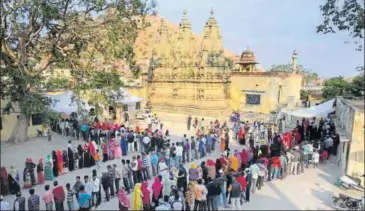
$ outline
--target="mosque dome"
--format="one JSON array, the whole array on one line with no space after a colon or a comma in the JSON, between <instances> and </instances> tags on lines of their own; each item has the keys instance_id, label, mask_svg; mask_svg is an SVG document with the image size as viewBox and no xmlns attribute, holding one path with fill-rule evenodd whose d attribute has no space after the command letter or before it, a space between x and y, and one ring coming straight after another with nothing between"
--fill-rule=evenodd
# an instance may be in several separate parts
<instances>
[{"instance_id":1,"label":"mosque dome","mask_svg":"<svg viewBox=\"0 0 365 211\"><path fill-rule=\"evenodd\" d=\"M247 64L256 63L256 59L254 54L248 47L241 55L241 56L238 63Z\"/></svg>"}]
</instances>

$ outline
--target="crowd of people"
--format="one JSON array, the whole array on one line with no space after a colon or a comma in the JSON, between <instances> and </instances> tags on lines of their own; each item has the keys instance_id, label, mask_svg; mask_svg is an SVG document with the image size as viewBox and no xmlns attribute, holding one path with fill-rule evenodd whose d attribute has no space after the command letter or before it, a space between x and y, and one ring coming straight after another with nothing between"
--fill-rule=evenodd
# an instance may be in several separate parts
<instances>
[{"instance_id":1,"label":"crowd of people","mask_svg":"<svg viewBox=\"0 0 365 211\"><path fill-rule=\"evenodd\" d=\"M16 194L13 210L25 210L26 201L30 210L39 210L40 200L45 203L46 210L52 210L53 206L58 210L64 210L64 204L66 200L69 210L76 210L76 203L80 210L88 210L92 207L98 207L102 202L101 193L103 189L105 201L109 201L111 197L118 196L119 210L218 210L218 207L231 207L240 208L244 202L250 202L250 194L261 189L265 182L277 179L283 179L289 175L301 174L312 163L315 168L321 160L325 162L329 154L335 154L340 139L331 119L302 119L293 131L287 132L280 125L241 121L237 112L231 120L232 127L228 127L227 121L222 124L217 120L206 124L204 118L198 121L189 116L187 120L187 130L194 129L195 136L188 137L184 134L182 140L175 142L170 141L169 130L163 131L161 125L154 125L150 120L143 131L138 125L134 128L123 125L110 124L97 122L86 126L86 131L89 141L73 149L71 140L66 151L57 150L48 155L43 168L43 159L36 165L28 157L23 173L24 188L30 189L28 201L21 195L18 171L11 165L8 173L5 167L1 167L1 195ZM78 175L74 184L67 183L65 189L57 183L57 177L67 171L94 166L91 178L86 174L82 179ZM44 196L39 196L32 187L37 184L43 184L45 180L53 180L53 188L46 184ZM216 160L207 156L218 150L222 153ZM239 147L231 152L230 143L235 140L239 143ZM120 164L109 165L107 160L121 159ZM107 172L100 172L100 166L103 162L107 164ZM128 153L134 153L131 160L122 158ZM2 210L6 208L6 203L1 199ZM184 167L184 163L192 164L188 170ZM149 188L148 181L153 178L152 188ZM196 164L197 159L201 159L201 164ZM37 172L37 182L35 174L35 167ZM130 202L128 194L132 194Z\"/></svg>"}]
</instances>

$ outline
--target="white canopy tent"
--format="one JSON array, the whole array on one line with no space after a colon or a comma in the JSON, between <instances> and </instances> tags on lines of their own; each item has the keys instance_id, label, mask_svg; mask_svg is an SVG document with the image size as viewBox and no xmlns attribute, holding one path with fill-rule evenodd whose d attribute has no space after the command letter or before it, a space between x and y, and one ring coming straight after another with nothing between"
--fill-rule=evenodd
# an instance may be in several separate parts
<instances>
[{"instance_id":1,"label":"white canopy tent","mask_svg":"<svg viewBox=\"0 0 365 211\"><path fill-rule=\"evenodd\" d=\"M323 117L324 118L328 117L329 114L335 111L334 105L335 101L335 99L333 99L319 105L313 106L312 107L298 110L288 110L284 109L279 113L278 118L279 119L285 118L286 122L290 123L295 122L302 119L303 118L312 118L314 117L319 118Z\"/></svg>"},{"instance_id":2,"label":"white canopy tent","mask_svg":"<svg viewBox=\"0 0 365 211\"><path fill-rule=\"evenodd\" d=\"M50 107L53 111L68 114L68 115L71 114L73 112L77 112L78 108L78 107L77 103L72 100L73 91L67 91L65 92L54 94L47 94L48 97L54 100L56 100L56 102L52 105ZM89 110L92 108L87 102L82 102L83 106L84 109Z\"/></svg>"},{"instance_id":3,"label":"white canopy tent","mask_svg":"<svg viewBox=\"0 0 365 211\"><path fill-rule=\"evenodd\" d=\"M48 97L57 101L55 103L49 107L54 111L67 114L69 115L73 112L77 112L78 108L77 102L73 102L72 98L73 92L71 91L65 91L65 92L54 94L47 94ZM116 100L117 103L121 103L125 105L131 106L135 108L135 104L144 100L145 99L141 98L131 95L126 91L122 88L121 89L122 96L121 98ZM87 102L82 102L83 106L83 109L89 111L89 110L94 107L90 106Z\"/></svg>"},{"instance_id":4,"label":"white canopy tent","mask_svg":"<svg viewBox=\"0 0 365 211\"><path fill-rule=\"evenodd\" d=\"M132 95L125 90L124 88L120 88L120 93L121 91L122 95L121 99L116 100L116 102L117 102L128 105L135 104L135 103L143 101L145 99Z\"/></svg>"}]
</instances>

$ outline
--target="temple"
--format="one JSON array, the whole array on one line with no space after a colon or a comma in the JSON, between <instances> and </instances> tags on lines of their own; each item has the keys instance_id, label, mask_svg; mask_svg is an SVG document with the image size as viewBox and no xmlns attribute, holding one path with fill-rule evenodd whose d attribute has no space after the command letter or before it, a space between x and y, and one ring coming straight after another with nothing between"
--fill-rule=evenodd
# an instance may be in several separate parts
<instances>
[{"instance_id":1,"label":"temple","mask_svg":"<svg viewBox=\"0 0 365 211\"><path fill-rule=\"evenodd\" d=\"M188 19L185 10L177 33L172 33L165 24L163 18L153 47L149 70L143 77L143 85L146 89L147 105L156 111L187 114L206 116L225 116L233 110L238 110L242 112L248 112L269 113L281 106L294 106L299 102L302 77L296 70L297 52L293 52L293 71L288 73L268 72L261 72L256 67L257 62L254 54L248 47L233 65L229 63L229 59L225 57L221 34L213 10L205 24L201 40L197 40L193 35L191 24Z\"/></svg>"}]
</instances>

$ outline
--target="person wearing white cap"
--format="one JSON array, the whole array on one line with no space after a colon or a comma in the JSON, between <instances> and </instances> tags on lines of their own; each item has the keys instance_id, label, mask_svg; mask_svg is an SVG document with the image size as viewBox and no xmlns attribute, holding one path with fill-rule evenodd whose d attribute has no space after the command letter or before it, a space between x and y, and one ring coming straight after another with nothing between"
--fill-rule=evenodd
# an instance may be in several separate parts
<instances>
[{"instance_id":1,"label":"person wearing white cap","mask_svg":"<svg viewBox=\"0 0 365 211\"><path fill-rule=\"evenodd\" d=\"M227 203L226 193L227 185L227 179L225 175L224 174L223 169L219 169L221 170L218 170L218 174L216 178L216 183L219 184L219 185L221 189L221 196L223 197L218 197L219 199L222 198L223 200L224 201L218 200L217 199L217 204L216 207L220 206L218 205L220 204L224 206L224 208L229 208L228 204ZM219 201L221 202L218 203L218 201Z\"/></svg>"}]
</instances>

